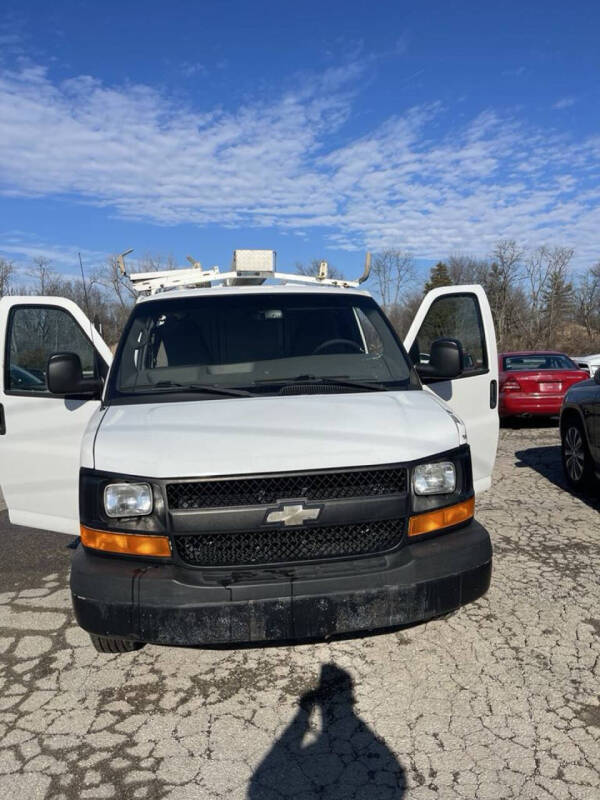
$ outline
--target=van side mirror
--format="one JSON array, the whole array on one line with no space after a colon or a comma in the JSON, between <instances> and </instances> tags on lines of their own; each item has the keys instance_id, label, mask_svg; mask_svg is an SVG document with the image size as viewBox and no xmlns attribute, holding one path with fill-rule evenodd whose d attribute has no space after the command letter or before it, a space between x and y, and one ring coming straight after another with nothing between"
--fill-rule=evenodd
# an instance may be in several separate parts
<instances>
[{"instance_id":1,"label":"van side mirror","mask_svg":"<svg viewBox=\"0 0 600 800\"><path fill-rule=\"evenodd\" d=\"M92 398L99 398L102 390L102 381L96 378L84 379L80 357L76 354L71 352L54 353L49 357L47 365L47 381L48 389L51 393L65 396L74 395Z\"/></svg>"},{"instance_id":2,"label":"van side mirror","mask_svg":"<svg viewBox=\"0 0 600 800\"><path fill-rule=\"evenodd\" d=\"M420 377L426 380L449 380L460 376L464 368L464 353L460 340L449 338L440 338L432 342L429 357L429 364L416 364L416 369Z\"/></svg>"}]
</instances>

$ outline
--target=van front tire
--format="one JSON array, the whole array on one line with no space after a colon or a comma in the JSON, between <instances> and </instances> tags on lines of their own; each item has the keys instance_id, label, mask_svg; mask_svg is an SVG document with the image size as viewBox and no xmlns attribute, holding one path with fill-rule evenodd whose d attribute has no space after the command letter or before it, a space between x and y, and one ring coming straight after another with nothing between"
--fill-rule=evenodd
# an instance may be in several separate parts
<instances>
[{"instance_id":1,"label":"van front tire","mask_svg":"<svg viewBox=\"0 0 600 800\"><path fill-rule=\"evenodd\" d=\"M105 654L116 654L132 652L140 649L144 646L144 642L136 642L120 638L106 637L93 634L89 634L92 643L97 652Z\"/></svg>"}]
</instances>

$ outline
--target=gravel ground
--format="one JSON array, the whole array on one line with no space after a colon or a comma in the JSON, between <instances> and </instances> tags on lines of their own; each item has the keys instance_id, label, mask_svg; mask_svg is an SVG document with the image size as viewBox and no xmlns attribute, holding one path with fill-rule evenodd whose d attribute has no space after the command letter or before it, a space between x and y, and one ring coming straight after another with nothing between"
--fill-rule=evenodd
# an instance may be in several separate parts
<instances>
[{"instance_id":1,"label":"gravel ground","mask_svg":"<svg viewBox=\"0 0 600 800\"><path fill-rule=\"evenodd\" d=\"M318 644L225 650L189 650L149 646L134 654L116 657L97 655L73 621L67 590L68 551L63 536L9 527L5 512L0 515L2 554L0 602L0 796L18 800L45 798L170 798L174 800L216 798L261 800L327 798L507 798L600 798L600 597L600 502L565 492L560 470L557 428L542 426L503 430L493 489L478 501L478 517L490 530L496 551L492 586L486 597L448 618L390 633Z\"/></svg>"}]
</instances>

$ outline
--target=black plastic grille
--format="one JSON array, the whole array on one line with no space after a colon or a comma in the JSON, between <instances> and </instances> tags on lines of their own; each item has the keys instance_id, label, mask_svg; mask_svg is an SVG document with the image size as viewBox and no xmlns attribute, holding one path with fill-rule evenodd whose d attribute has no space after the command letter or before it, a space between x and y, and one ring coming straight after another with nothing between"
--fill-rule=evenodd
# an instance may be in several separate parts
<instances>
[{"instance_id":1,"label":"black plastic grille","mask_svg":"<svg viewBox=\"0 0 600 800\"><path fill-rule=\"evenodd\" d=\"M344 525L264 530L244 532L174 536L179 557L188 564L200 566L238 566L254 564L280 563L332 558L358 556L380 553L392 549L401 543L404 529L404 519L391 520Z\"/></svg>"},{"instance_id":2,"label":"black plastic grille","mask_svg":"<svg viewBox=\"0 0 600 800\"><path fill-rule=\"evenodd\" d=\"M301 498L311 501L318 501L359 497L387 496L406 492L407 480L407 468L400 467L334 472L312 473L266 477L210 480L167 484L168 503L171 510L178 510L251 505L272 504L284 499Z\"/></svg>"}]
</instances>

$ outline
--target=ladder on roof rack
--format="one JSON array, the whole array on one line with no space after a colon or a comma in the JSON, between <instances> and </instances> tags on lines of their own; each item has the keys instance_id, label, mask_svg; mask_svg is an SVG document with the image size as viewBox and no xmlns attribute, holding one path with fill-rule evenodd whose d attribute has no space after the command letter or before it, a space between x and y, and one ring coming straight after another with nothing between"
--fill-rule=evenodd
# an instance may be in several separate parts
<instances>
[{"instance_id":1,"label":"ladder on roof rack","mask_svg":"<svg viewBox=\"0 0 600 800\"><path fill-rule=\"evenodd\" d=\"M200 264L188 255L188 260L192 264L191 268L180 268L162 271L127 274L124 259L133 250L127 250L117 257L121 273L129 278L136 292L154 294L174 289L189 288L209 288L216 282L229 286L261 285L267 280L278 280L284 283L298 283L333 286L343 288L357 287L369 277L371 262L371 254L367 251L363 273L357 280L335 279L328 277L328 265L326 261L320 262L319 276L308 276L297 274L277 272L275 268L276 252L271 250L234 250L232 269L226 272L220 272L218 265L204 270Z\"/></svg>"}]
</instances>

